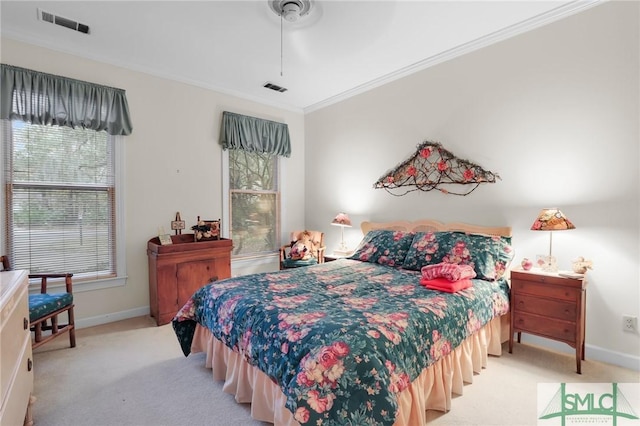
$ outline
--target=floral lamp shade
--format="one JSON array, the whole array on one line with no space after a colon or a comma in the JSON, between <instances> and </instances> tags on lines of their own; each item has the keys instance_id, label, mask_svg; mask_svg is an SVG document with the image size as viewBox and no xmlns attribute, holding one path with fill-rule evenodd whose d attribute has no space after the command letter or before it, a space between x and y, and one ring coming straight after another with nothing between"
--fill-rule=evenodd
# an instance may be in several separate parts
<instances>
[{"instance_id":1,"label":"floral lamp shade","mask_svg":"<svg viewBox=\"0 0 640 426\"><path fill-rule=\"evenodd\" d=\"M575 228L574 224L557 208L544 208L539 213L531 227L531 230L538 231L550 231L549 254L547 259L545 259L542 269L549 272L553 272L557 271L557 264L555 259L552 255L552 237L553 231L570 230Z\"/></svg>"},{"instance_id":2,"label":"floral lamp shade","mask_svg":"<svg viewBox=\"0 0 640 426\"><path fill-rule=\"evenodd\" d=\"M344 213L338 213L335 217L331 223L333 225L347 227L351 227L352 225L351 221L348 215Z\"/></svg>"},{"instance_id":3,"label":"floral lamp shade","mask_svg":"<svg viewBox=\"0 0 640 426\"><path fill-rule=\"evenodd\" d=\"M546 208L541 210L536 219L531 227L531 230L544 231L551 231L575 229L575 227L571 221L557 208Z\"/></svg>"}]
</instances>

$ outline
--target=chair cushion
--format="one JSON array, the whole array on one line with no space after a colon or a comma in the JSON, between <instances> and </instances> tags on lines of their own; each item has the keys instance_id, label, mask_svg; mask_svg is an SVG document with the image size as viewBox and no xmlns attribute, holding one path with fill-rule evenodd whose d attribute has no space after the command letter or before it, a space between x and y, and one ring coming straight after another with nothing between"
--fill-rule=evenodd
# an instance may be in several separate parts
<instances>
[{"instance_id":1,"label":"chair cushion","mask_svg":"<svg viewBox=\"0 0 640 426\"><path fill-rule=\"evenodd\" d=\"M308 266L317 264L318 263L317 259L312 257L312 258L305 260L294 260L289 258L285 258L283 262L283 267L286 268L292 268Z\"/></svg>"},{"instance_id":2,"label":"chair cushion","mask_svg":"<svg viewBox=\"0 0 640 426\"><path fill-rule=\"evenodd\" d=\"M36 320L73 303L73 294L67 293L53 293L51 294L33 294L29 295L29 312L30 321Z\"/></svg>"}]
</instances>

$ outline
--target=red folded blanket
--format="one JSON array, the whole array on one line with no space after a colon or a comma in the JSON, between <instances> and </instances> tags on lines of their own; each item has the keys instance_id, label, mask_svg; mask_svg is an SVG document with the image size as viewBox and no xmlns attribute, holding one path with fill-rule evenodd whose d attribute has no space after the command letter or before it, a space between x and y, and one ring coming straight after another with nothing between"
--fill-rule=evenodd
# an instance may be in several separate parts
<instances>
[{"instance_id":1,"label":"red folded blanket","mask_svg":"<svg viewBox=\"0 0 640 426\"><path fill-rule=\"evenodd\" d=\"M457 281L463 279L470 279L476 277L476 273L471 265L467 265L444 263L437 263L439 264L428 265L421 268L422 277L428 280L438 278L444 278L450 281Z\"/></svg>"},{"instance_id":2,"label":"red folded blanket","mask_svg":"<svg viewBox=\"0 0 640 426\"><path fill-rule=\"evenodd\" d=\"M464 279L456 281L450 281L445 278L440 278L428 279L422 278L419 283L429 289L452 293L463 290L472 286L472 282L471 279Z\"/></svg>"}]
</instances>

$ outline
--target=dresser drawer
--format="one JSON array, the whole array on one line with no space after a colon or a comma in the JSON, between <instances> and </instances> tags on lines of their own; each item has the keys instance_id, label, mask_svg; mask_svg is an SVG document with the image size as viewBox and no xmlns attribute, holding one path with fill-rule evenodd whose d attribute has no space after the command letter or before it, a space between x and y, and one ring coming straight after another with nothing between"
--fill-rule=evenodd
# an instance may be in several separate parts
<instances>
[{"instance_id":1,"label":"dresser drawer","mask_svg":"<svg viewBox=\"0 0 640 426\"><path fill-rule=\"evenodd\" d=\"M6 308L2 312L2 326L0 336L0 359L2 360L0 378L0 397L3 401L14 378L25 342L30 342L30 334L28 322L29 317L27 295L28 288L24 286L7 301Z\"/></svg>"},{"instance_id":2,"label":"dresser drawer","mask_svg":"<svg viewBox=\"0 0 640 426\"><path fill-rule=\"evenodd\" d=\"M545 317L524 312L513 311L514 319L513 317L514 332L522 331L540 335L542 336L564 341L575 345L576 337L576 326L575 322L559 321L560 320Z\"/></svg>"},{"instance_id":3,"label":"dresser drawer","mask_svg":"<svg viewBox=\"0 0 640 426\"><path fill-rule=\"evenodd\" d=\"M29 405L30 397L33 387L33 380L32 349L30 340L25 340L23 347L19 349L22 353L18 361L16 376L14 376L15 380L12 384L11 391L8 395L0 412L0 425L23 425L25 418L25 414Z\"/></svg>"},{"instance_id":4,"label":"dresser drawer","mask_svg":"<svg viewBox=\"0 0 640 426\"><path fill-rule=\"evenodd\" d=\"M560 285L551 285L539 283L533 281L513 280L511 285L512 291L516 294L526 293L530 295L539 296L546 298L552 298L570 301L574 301L579 298L581 290L579 289L569 287Z\"/></svg>"},{"instance_id":5,"label":"dresser drawer","mask_svg":"<svg viewBox=\"0 0 640 426\"><path fill-rule=\"evenodd\" d=\"M516 311L526 312L563 320L575 322L577 315L577 308L575 302L568 302L557 300L547 299L516 293L514 296L514 303L512 308Z\"/></svg>"}]
</instances>

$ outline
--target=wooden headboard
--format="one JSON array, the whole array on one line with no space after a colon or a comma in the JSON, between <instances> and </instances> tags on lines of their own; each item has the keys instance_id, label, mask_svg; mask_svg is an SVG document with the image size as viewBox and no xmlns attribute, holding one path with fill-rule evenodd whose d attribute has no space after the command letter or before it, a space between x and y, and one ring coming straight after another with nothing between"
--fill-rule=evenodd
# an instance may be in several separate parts
<instances>
[{"instance_id":1,"label":"wooden headboard","mask_svg":"<svg viewBox=\"0 0 640 426\"><path fill-rule=\"evenodd\" d=\"M511 237L512 231L511 227L490 227L460 223L444 223L433 220L425 219L411 222L407 221L381 222L370 222L366 221L361 223L361 230L365 236L370 230L381 229L393 230L409 232L420 232L449 231L460 231L470 233Z\"/></svg>"}]
</instances>

